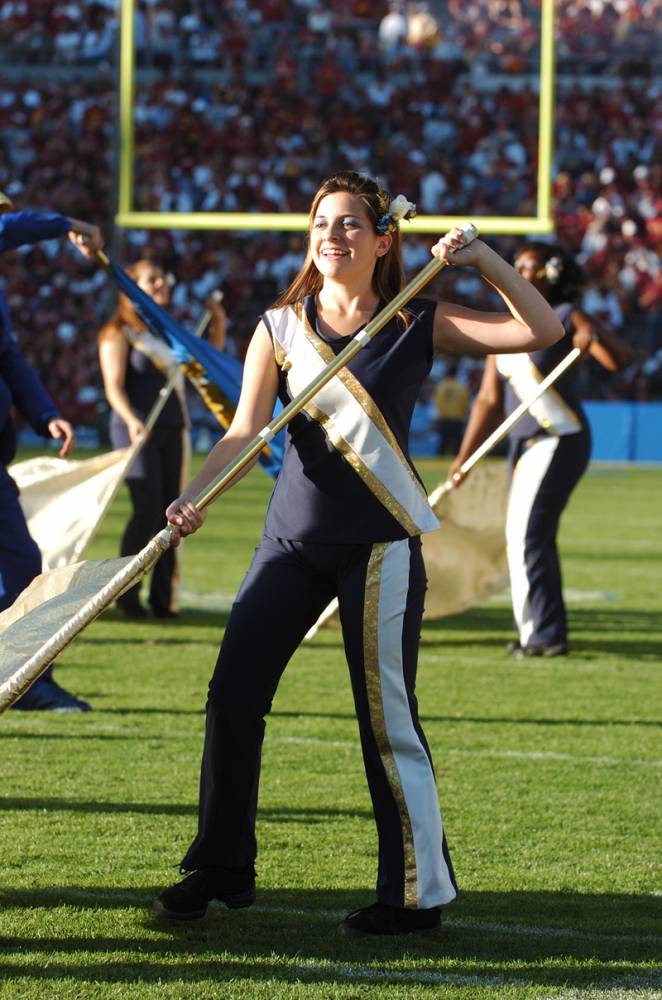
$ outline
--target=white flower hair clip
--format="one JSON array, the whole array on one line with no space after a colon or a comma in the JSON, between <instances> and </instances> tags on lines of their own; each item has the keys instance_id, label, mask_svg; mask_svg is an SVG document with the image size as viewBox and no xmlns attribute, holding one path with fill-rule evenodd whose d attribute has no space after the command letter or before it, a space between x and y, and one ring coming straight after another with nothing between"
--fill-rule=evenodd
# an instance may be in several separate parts
<instances>
[{"instance_id":1,"label":"white flower hair clip","mask_svg":"<svg viewBox=\"0 0 662 1000\"><path fill-rule=\"evenodd\" d=\"M404 195L400 194L390 202L388 212L381 217L376 226L377 233L384 234L392 232L399 226L399 222L403 219L408 220L412 219L416 214L416 205L408 200Z\"/></svg>"},{"instance_id":2,"label":"white flower hair clip","mask_svg":"<svg viewBox=\"0 0 662 1000\"><path fill-rule=\"evenodd\" d=\"M544 269L545 276L550 284L556 284L560 280L562 269L562 260L557 256L552 256L546 263Z\"/></svg>"}]
</instances>

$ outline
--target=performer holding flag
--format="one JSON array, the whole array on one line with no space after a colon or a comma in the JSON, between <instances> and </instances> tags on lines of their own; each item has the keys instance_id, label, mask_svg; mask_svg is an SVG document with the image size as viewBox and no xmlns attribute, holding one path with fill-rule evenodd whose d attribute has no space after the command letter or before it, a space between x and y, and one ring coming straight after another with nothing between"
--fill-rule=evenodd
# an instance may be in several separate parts
<instances>
[{"instance_id":1,"label":"performer holding flag","mask_svg":"<svg viewBox=\"0 0 662 1000\"><path fill-rule=\"evenodd\" d=\"M106 397L111 407L110 430L111 443L115 449L132 445L145 430L144 422L165 384L178 370L178 362L164 341L151 333L126 295L121 292L115 312L99 332L98 341L100 364ZM176 388L167 401L145 444L127 472L126 479L132 504L132 512L123 534L120 551L121 556L136 554L163 525L163 509L169 498L179 493L188 474L188 414L186 404L184 377L181 373ZM152 571L149 600L153 614L158 618L176 617L178 567L175 551L169 550ZM126 270L129 277L161 307L166 306L170 298L170 289L164 272L157 264L142 258ZM139 600L140 583L118 598L117 605L126 616L135 619L146 618L148 613Z\"/></svg>"},{"instance_id":2,"label":"performer holding flag","mask_svg":"<svg viewBox=\"0 0 662 1000\"><path fill-rule=\"evenodd\" d=\"M566 615L562 592L562 579L556 540L561 515L571 494L588 465L591 444L589 426L578 396L577 370L574 366L543 394L509 433L509 452L512 475L506 522L506 538L513 613L519 637L507 647L516 658L565 655L568 651ZM625 342L576 305L583 280L582 270L573 258L559 246L533 242L524 246L515 258L514 268L546 298L563 325L564 337L552 346L524 354L499 354L488 359L458 455L451 466L450 476L458 486L464 478L458 469L502 419L504 408L509 415L574 347L589 355L610 371L622 370L632 361L632 350Z\"/></svg>"},{"instance_id":3,"label":"performer holding flag","mask_svg":"<svg viewBox=\"0 0 662 1000\"><path fill-rule=\"evenodd\" d=\"M285 665L331 598L338 594L344 641L379 840L378 901L347 916L340 927L345 934L399 934L437 928L441 906L456 897L455 878L443 830L430 752L418 718L415 690L417 646L426 588L420 534L439 527L408 454L408 429L416 397L436 354L534 350L549 346L562 335L561 325L540 294L481 240L465 244L461 229L453 229L432 250L456 265L474 266L500 293L509 311L488 313L416 297L290 419L283 467L269 504L264 535L232 610L209 691L198 832L180 867L190 874L155 900L156 912L169 918L199 919L213 898L233 907L249 906L255 898L255 824L264 722ZM352 171L326 179L315 195L310 212L308 255L295 281L259 322L248 350L242 392L234 421L191 483L166 511L176 540L200 528L204 516L191 501L269 422L277 395L287 403L353 339L361 341L367 321L403 287L399 219L412 217L414 207L402 195L393 200L374 180Z\"/></svg>"},{"instance_id":4,"label":"performer holding flag","mask_svg":"<svg viewBox=\"0 0 662 1000\"><path fill-rule=\"evenodd\" d=\"M18 490L7 469L16 452L16 437L11 410L14 406L37 432L63 442L59 455L67 455L74 446L74 432L70 423L62 418L36 373L22 358L14 338L6 300L0 288L0 611L10 607L18 595L41 571L41 555L29 532L18 498ZM68 234L75 246L87 257L102 246L101 234L96 226L55 213L23 211L15 212L10 198L0 191L0 252ZM25 710L84 711L90 706L63 689L55 682L50 667L14 706Z\"/></svg>"}]
</instances>

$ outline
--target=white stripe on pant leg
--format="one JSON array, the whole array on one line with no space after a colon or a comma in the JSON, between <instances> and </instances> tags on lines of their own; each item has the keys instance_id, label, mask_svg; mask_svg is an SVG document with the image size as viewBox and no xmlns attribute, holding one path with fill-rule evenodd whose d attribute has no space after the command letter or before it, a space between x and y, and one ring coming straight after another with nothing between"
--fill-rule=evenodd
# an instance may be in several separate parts
<instances>
[{"instance_id":1,"label":"white stripe on pant leg","mask_svg":"<svg viewBox=\"0 0 662 1000\"><path fill-rule=\"evenodd\" d=\"M388 738L399 777L410 821L417 877L417 899L415 904L422 909L451 901L457 895L442 851L442 824L435 779L430 761L413 724L403 674L402 646L403 624L409 587L410 553L408 539L388 544L384 553L378 612L378 654L384 719Z\"/></svg>"},{"instance_id":2,"label":"white stripe on pant leg","mask_svg":"<svg viewBox=\"0 0 662 1000\"><path fill-rule=\"evenodd\" d=\"M554 436L542 438L523 452L515 468L509 498L506 525L506 537L512 605L521 645L526 646L534 630L534 623L530 613L529 598L530 585L527 574L525 545L528 526L532 510L540 487L554 457L560 438Z\"/></svg>"}]
</instances>

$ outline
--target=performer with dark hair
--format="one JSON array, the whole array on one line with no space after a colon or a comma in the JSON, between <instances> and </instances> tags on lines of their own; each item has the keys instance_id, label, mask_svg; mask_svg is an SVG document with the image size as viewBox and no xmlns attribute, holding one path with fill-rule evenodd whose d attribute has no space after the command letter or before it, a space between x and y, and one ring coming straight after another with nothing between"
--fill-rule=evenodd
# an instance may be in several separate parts
<instances>
[{"instance_id":1,"label":"performer with dark hair","mask_svg":"<svg viewBox=\"0 0 662 1000\"><path fill-rule=\"evenodd\" d=\"M145 421L166 382L178 369L177 362L165 342L151 334L126 295L120 294L118 305L112 316L99 332L98 341L100 364L106 397L111 407L110 436L114 448L128 447L145 431ZM121 556L136 554L163 525L163 509L168 500L182 489L188 470L188 416L185 393L184 376L180 375L176 388L167 401L145 444L129 469L126 479L132 503L132 512L123 534L120 551ZM149 601L153 614L159 619L176 617L178 566L175 551L169 550L158 562L151 575ZM161 306L167 306L170 296L169 286L162 268L148 259L141 259L126 269L129 276ZM145 619L148 613L139 601L140 583L117 599L117 606L128 618Z\"/></svg>"},{"instance_id":2,"label":"performer with dark hair","mask_svg":"<svg viewBox=\"0 0 662 1000\"><path fill-rule=\"evenodd\" d=\"M456 265L474 266L500 293L509 311L488 313L416 297L290 420L283 466L269 504L264 536L234 603L209 690L197 836L182 861L181 870L190 874L155 900L156 912L175 919L200 918L214 897L233 907L249 906L255 898L255 826L264 722L286 663L330 600L337 595L364 759L379 836L377 902L348 915L340 927L345 934L401 934L437 928L440 906L456 897L455 879L442 825L431 755L419 721L415 691L417 651L426 583L419 536L439 526L408 454L408 431L414 404L436 353L540 350L561 337L561 325L539 293L479 238L465 246L461 229L453 229L432 250ZM415 209L402 195L393 200L373 179L350 171L326 179L315 195L310 212L307 258L291 286L261 318L248 350L241 398L231 427L184 492L166 511L176 539L198 529L204 518L191 501L269 423L277 394L285 403L298 394L404 286L399 223Z\"/></svg>"},{"instance_id":3,"label":"performer with dark hair","mask_svg":"<svg viewBox=\"0 0 662 1000\"><path fill-rule=\"evenodd\" d=\"M65 456L73 449L75 437L71 424L62 418L35 371L22 358L13 334L6 300L0 288L0 611L10 607L18 596L41 571L41 554L30 534L19 501L19 492L7 469L16 452L16 436L12 413L12 406L28 421L37 433L63 441L59 456ZM98 227L54 213L14 211L12 201L0 191L0 252L68 234L79 250L89 257L94 248L101 248L102 240ZM90 707L86 702L76 698L56 684L50 666L13 707L25 710L85 711Z\"/></svg>"},{"instance_id":4,"label":"performer with dark hair","mask_svg":"<svg viewBox=\"0 0 662 1000\"><path fill-rule=\"evenodd\" d=\"M560 518L572 492L588 465L591 444L589 426L578 395L576 367L569 369L532 407L511 431L509 453L512 476L507 515L506 534L512 603L518 638L507 647L517 657L566 655L568 648L566 612L563 599L561 570L556 541ZM525 354L501 354L489 357L461 446L449 472L458 484L463 480L459 468L504 417L514 410L574 346L588 354L610 371L623 370L632 359L632 351L626 343L576 305L583 282L583 272L573 257L558 246L534 242L524 245L515 258L514 268L546 298L563 325L564 337L553 345Z\"/></svg>"}]
</instances>

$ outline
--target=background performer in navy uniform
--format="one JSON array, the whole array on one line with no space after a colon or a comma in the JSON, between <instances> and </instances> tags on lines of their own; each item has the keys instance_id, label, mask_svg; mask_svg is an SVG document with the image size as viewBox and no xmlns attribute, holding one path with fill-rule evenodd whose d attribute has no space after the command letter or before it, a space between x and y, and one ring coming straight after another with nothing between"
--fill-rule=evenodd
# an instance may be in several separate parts
<instances>
[{"instance_id":1,"label":"background performer in navy uniform","mask_svg":"<svg viewBox=\"0 0 662 1000\"><path fill-rule=\"evenodd\" d=\"M422 298L411 301L289 424L284 463L269 504L264 536L234 603L209 691L200 794L199 830L180 867L191 874L159 896L154 905L160 915L181 919L201 917L214 897L235 908L252 904L255 894L255 827L261 747L267 713L286 664L329 600L337 594L366 770L378 831L377 902L348 915L341 925L343 933L397 934L437 928L440 906L456 897L456 884L443 830L429 749L419 721L415 691L417 652L426 583L419 535L438 526L407 452L409 424L415 401L436 353L534 350L548 346L562 335L561 324L539 293L480 239L462 249L462 232L455 228L432 251L455 264L473 266L500 292L510 311L487 313ZM277 394L285 402L327 364L404 285L398 219L404 216L402 195L393 201L371 178L348 171L324 181L313 200L309 225L309 252L297 279L260 321L248 350L241 397L233 424L188 487L166 512L177 538L195 531L205 518L190 502L270 420Z\"/></svg>"},{"instance_id":2,"label":"background performer in navy uniform","mask_svg":"<svg viewBox=\"0 0 662 1000\"><path fill-rule=\"evenodd\" d=\"M12 414L13 407L28 421L36 432L62 441L60 456L68 454L74 446L74 431L68 421L62 419L36 373L22 358L13 335L6 299L0 287L0 611L10 607L18 596L41 571L41 554L30 534L20 505L18 489L6 469L16 452L16 436ZM14 212L11 200L0 191L0 252L69 234L76 246L88 256L93 247L100 248L102 243L98 227L54 213L32 212ZM89 709L89 705L61 688L54 680L50 667L13 707L25 710L81 711Z\"/></svg>"},{"instance_id":3,"label":"background performer in navy uniform","mask_svg":"<svg viewBox=\"0 0 662 1000\"><path fill-rule=\"evenodd\" d=\"M126 295L120 294L116 310L100 331L98 338L99 357L105 393L112 410L109 431L113 448L124 448L134 443L145 430L144 422L170 376L179 366L165 343L150 333ZM171 497L179 493L188 474L188 418L182 373L178 387L171 393L145 443L127 472L126 479L132 505L131 515L123 533L120 549L120 556L137 554L163 526L163 509ZM178 569L175 551L170 550L161 558L152 572L149 589L149 602L154 615L161 619L175 618ZM127 274L163 308L170 302L170 290L163 268L148 259L141 259L127 268ZM118 597L117 606L128 618L147 618L148 612L139 601L140 583Z\"/></svg>"},{"instance_id":4,"label":"background performer in navy uniform","mask_svg":"<svg viewBox=\"0 0 662 1000\"><path fill-rule=\"evenodd\" d=\"M564 655L568 652L567 625L557 540L560 517L589 460L591 444L588 423L578 395L578 366L571 367L513 428L508 441L513 484L509 495L506 532L512 603L518 639L508 645L509 651L518 657ZM488 358L482 380L458 455L451 466L450 475L457 475L460 466L506 415L510 414L544 377L576 346L610 371L624 369L633 358L631 347L576 305L584 278L580 266L560 247L542 243L529 243L517 255L513 266L547 298L563 325L564 337L552 346L526 355Z\"/></svg>"}]
</instances>

